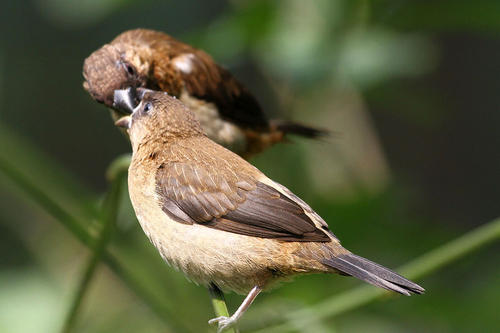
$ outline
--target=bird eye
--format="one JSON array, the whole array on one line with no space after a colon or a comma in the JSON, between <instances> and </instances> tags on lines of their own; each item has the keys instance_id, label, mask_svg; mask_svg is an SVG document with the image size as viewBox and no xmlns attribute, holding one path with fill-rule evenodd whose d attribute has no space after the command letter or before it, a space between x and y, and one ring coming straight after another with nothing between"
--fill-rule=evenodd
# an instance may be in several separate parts
<instances>
[{"instance_id":1,"label":"bird eye","mask_svg":"<svg viewBox=\"0 0 500 333\"><path fill-rule=\"evenodd\" d=\"M124 63L123 65L125 69L129 75L134 76L136 73L135 68L131 65L127 63Z\"/></svg>"},{"instance_id":2,"label":"bird eye","mask_svg":"<svg viewBox=\"0 0 500 333\"><path fill-rule=\"evenodd\" d=\"M153 107L151 102L149 102L145 104L143 109L145 113L146 112L149 112Z\"/></svg>"}]
</instances>

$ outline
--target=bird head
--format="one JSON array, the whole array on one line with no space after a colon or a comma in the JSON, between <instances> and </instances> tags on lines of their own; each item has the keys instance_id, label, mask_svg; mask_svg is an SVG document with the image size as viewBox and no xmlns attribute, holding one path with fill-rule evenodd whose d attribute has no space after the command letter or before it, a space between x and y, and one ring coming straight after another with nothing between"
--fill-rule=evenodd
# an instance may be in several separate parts
<instances>
[{"instance_id":1,"label":"bird head","mask_svg":"<svg viewBox=\"0 0 500 333\"><path fill-rule=\"evenodd\" d=\"M114 91L128 87L138 88L146 86L148 65L144 62L143 57L140 57L134 48L128 47L124 44L106 44L86 58L83 69L83 75L85 79L83 86L95 100L109 107L113 107Z\"/></svg>"},{"instance_id":2,"label":"bird head","mask_svg":"<svg viewBox=\"0 0 500 333\"><path fill-rule=\"evenodd\" d=\"M114 104L116 108L126 109L133 105L133 100L138 100L139 104L133 109L131 114L123 117L116 121L115 125L121 127L126 128L130 138L134 152L142 146L150 142L168 143L181 139L205 135L193 112L177 99L164 92L153 91L146 89L126 89L114 91Z\"/></svg>"}]
</instances>

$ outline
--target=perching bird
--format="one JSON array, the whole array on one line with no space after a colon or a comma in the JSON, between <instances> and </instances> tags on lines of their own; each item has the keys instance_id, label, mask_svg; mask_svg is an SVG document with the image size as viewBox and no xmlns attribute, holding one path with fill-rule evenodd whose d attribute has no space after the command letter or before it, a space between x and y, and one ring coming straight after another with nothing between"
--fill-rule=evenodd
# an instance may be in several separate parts
<instances>
[{"instance_id":1,"label":"perching bird","mask_svg":"<svg viewBox=\"0 0 500 333\"><path fill-rule=\"evenodd\" d=\"M132 114L118 120L115 125L127 128L132 146L133 154L128 176L129 193L137 217L144 231L166 262L183 272L192 280L203 285L215 285L224 290L248 295L237 311L230 317L219 317L208 321L219 325L219 332L235 324L259 293L294 275L309 273L336 273L353 276L376 286L406 295L424 293L423 288L386 268L352 253L343 247L323 219L304 202L285 187L268 178L259 170L240 157L209 139L191 111L177 99L160 92L146 92ZM116 105L130 105L130 89L115 92Z\"/></svg>"},{"instance_id":2,"label":"perching bird","mask_svg":"<svg viewBox=\"0 0 500 333\"><path fill-rule=\"evenodd\" d=\"M168 92L171 96L176 96L193 111L208 137L229 149L243 156L248 157L286 139L287 133L312 138L326 135L325 131L288 121L280 120L268 120L254 96L228 71L220 66L206 53L181 42L162 32L143 29L137 29L124 32L89 56L84 62L83 75L85 79L84 87L96 101L112 107L114 90L129 87L140 87Z\"/></svg>"}]
</instances>

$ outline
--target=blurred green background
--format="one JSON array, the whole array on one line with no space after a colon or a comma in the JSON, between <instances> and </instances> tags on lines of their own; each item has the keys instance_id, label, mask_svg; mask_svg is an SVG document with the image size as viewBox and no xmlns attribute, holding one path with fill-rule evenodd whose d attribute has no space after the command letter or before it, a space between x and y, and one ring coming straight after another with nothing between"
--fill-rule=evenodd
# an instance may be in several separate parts
<instances>
[{"instance_id":1,"label":"blurred green background","mask_svg":"<svg viewBox=\"0 0 500 333\"><path fill-rule=\"evenodd\" d=\"M85 57L124 30L140 27L162 30L209 52L254 92L269 115L299 120L332 130L332 137L320 143L294 139L295 144L279 145L252 160L263 171L298 194L323 216L343 244L353 252L394 268L500 216L500 1L353 1L329 0L307 1L223 1L43 0L21 1L6 0L0 12L0 166L0 332L56 332L61 329L90 253L74 236L31 185L59 205L94 236L100 231L99 208L108 185L105 175L108 165L118 156L131 150L126 139L113 125L105 108L93 102L83 89L81 70ZM214 315L207 292L165 265L140 229L124 192L110 251L127 270L117 273L100 264L78 316L74 332L214 332L206 323ZM413 298L385 296L380 300L333 317L319 319L306 328L290 326L290 332L499 332L500 248L498 242L463 257L419 280L428 293ZM293 310L314 311L311 306L361 284L345 276L305 276L259 297L240 324L243 332L271 326ZM124 282L123 276L130 277L162 303L157 309ZM234 312L243 297L228 294L229 311Z\"/></svg>"}]
</instances>

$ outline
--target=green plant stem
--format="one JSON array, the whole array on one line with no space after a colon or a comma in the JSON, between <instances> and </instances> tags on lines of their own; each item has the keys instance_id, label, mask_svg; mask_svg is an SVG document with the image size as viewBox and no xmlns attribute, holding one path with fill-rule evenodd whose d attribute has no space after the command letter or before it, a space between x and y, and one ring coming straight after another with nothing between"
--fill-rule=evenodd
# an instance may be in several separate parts
<instances>
[{"instance_id":1,"label":"green plant stem","mask_svg":"<svg viewBox=\"0 0 500 333\"><path fill-rule=\"evenodd\" d=\"M121 263L116 256L107 252L103 252L103 260L113 272L123 280L128 287L130 289L149 306L156 315L163 320L163 322L166 327L166 332L186 332L188 331L185 325L177 319L178 317L173 309L166 305L158 295L158 293L141 280L133 271Z\"/></svg>"},{"instance_id":2,"label":"green plant stem","mask_svg":"<svg viewBox=\"0 0 500 333\"><path fill-rule=\"evenodd\" d=\"M224 316L226 317L230 317L230 316L225 300L223 292L215 285L214 284L210 284L209 288L209 292L212 304L216 317ZM238 329L230 328L225 331L228 333L238 333Z\"/></svg>"},{"instance_id":3,"label":"green plant stem","mask_svg":"<svg viewBox=\"0 0 500 333\"><path fill-rule=\"evenodd\" d=\"M431 273L480 248L500 239L500 217L451 241L444 245L439 247L404 265L397 270L410 279L418 279ZM388 296L389 292L366 285L342 293L329 299L319 303L306 311L302 310L295 311L288 314L284 318L287 322L258 330L259 333L270 332L276 333L281 332L288 332L299 327L306 329L310 323L310 319L308 315L313 310L315 314L314 319L332 317L362 306L374 301L384 296Z\"/></svg>"},{"instance_id":4,"label":"green plant stem","mask_svg":"<svg viewBox=\"0 0 500 333\"><path fill-rule=\"evenodd\" d=\"M4 173L8 177L22 189L35 201L51 215L59 221L77 237L81 241L86 245L90 247L93 246L94 239L85 229L79 221L61 207L58 203L53 200L34 184L29 181L27 177L26 177L13 166L3 158L0 158L0 171Z\"/></svg>"},{"instance_id":5,"label":"green plant stem","mask_svg":"<svg viewBox=\"0 0 500 333\"><path fill-rule=\"evenodd\" d=\"M111 187L107 194L102 206L101 219L101 231L98 236L97 240L86 266L80 282L64 324L62 332L68 333L72 331L79 313L83 299L86 294L99 262L115 228L116 224L116 219L119 207L119 203L123 185L123 179L126 173L123 172L113 175L114 177L111 183Z\"/></svg>"},{"instance_id":6,"label":"green plant stem","mask_svg":"<svg viewBox=\"0 0 500 333\"><path fill-rule=\"evenodd\" d=\"M83 227L84 224L76 219L54 200L45 193L25 176L3 158L0 158L0 170L20 188L35 202L62 224L80 241L86 246L92 249L95 247L96 241L95 237L90 234L90 232ZM116 275L120 277L130 289L138 295L164 322L169 332L186 332L185 326L177 320L171 309L165 305L154 291L153 291L134 274L133 270L127 268L120 262L116 256L105 250L102 256L104 261Z\"/></svg>"}]
</instances>

